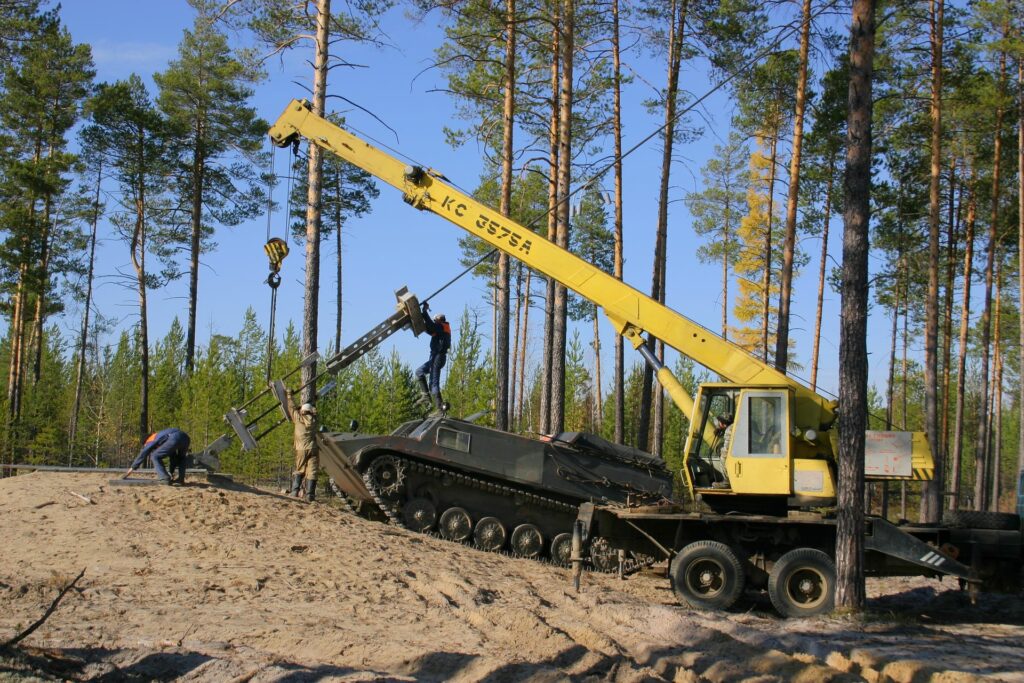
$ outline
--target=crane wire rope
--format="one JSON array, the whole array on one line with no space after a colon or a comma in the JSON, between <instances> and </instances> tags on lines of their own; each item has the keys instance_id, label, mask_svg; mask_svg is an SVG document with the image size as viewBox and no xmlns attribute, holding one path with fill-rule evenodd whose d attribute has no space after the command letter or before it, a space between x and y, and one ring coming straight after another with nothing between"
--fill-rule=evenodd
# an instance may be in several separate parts
<instances>
[{"instance_id":1,"label":"crane wire rope","mask_svg":"<svg viewBox=\"0 0 1024 683\"><path fill-rule=\"evenodd\" d=\"M270 271L265 281L271 289L269 324L268 328L265 379L268 386L271 380L274 357L277 300L278 288L281 282L280 270L281 264L288 251L287 245L288 221L291 214L291 204L294 151L288 158L289 164L287 176L288 181L286 193L284 238L272 238L273 190L276 181L275 146L271 143L270 170L268 177L267 225L266 229L267 241L264 248L269 260Z\"/></svg>"}]
</instances>

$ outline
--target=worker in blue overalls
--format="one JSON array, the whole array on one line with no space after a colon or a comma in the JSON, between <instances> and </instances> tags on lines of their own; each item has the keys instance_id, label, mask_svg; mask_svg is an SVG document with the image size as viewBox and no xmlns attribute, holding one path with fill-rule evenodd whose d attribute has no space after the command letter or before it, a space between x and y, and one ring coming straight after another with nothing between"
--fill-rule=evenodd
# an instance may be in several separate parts
<instances>
[{"instance_id":1,"label":"worker in blue overalls","mask_svg":"<svg viewBox=\"0 0 1024 683\"><path fill-rule=\"evenodd\" d=\"M414 371L422 393L419 400L428 404L432 402L437 415L442 415L444 411L444 404L440 389L440 376L447 359L447 352L451 345L451 328L443 314L437 314L431 320L428 302L423 302L422 306L423 318L426 332L430 333L430 356L427 362Z\"/></svg>"},{"instance_id":2,"label":"worker in blue overalls","mask_svg":"<svg viewBox=\"0 0 1024 683\"><path fill-rule=\"evenodd\" d=\"M147 438L140 452L133 462L124 477L126 478L145 463L146 459L150 459L158 477L161 482L169 485L173 483L184 484L188 450L190 445L190 436L179 428L168 428L152 434ZM165 468L164 459L169 459L171 474ZM171 476L176 470L178 474L177 480L172 480Z\"/></svg>"}]
</instances>

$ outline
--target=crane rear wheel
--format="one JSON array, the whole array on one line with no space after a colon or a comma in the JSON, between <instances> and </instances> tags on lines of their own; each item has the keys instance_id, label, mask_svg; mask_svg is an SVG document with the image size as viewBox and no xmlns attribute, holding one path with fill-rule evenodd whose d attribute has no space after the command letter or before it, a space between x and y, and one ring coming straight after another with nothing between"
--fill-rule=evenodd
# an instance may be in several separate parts
<instances>
[{"instance_id":1,"label":"crane rear wheel","mask_svg":"<svg viewBox=\"0 0 1024 683\"><path fill-rule=\"evenodd\" d=\"M782 615L788 617L808 617L832 611L834 607L836 583L836 572L834 562L825 552L811 548L797 548L786 553L777 560L769 575L768 582L768 589L771 602Z\"/></svg>"}]
</instances>

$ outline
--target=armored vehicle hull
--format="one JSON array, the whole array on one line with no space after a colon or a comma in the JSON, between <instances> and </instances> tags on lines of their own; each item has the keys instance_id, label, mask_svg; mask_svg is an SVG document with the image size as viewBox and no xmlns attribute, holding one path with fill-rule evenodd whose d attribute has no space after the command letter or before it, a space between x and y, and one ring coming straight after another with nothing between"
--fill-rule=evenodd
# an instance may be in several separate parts
<instances>
[{"instance_id":1,"label":"armored vehicle hull","mask_svg":"<svg viewBox=\"0 0 1024 683\"><path fill-rule=\"evenodd\" d=\"M546 440L536 440L453 419L433 418L405 423L388 436L370 436L353 433L321 433L321 463L347 497L362 508L381 513L394 522L419 532L435 532L451 541L471 541L480 548L534 558L547 557L560 564L567 564L571 548L571 531L580 502L655 502L671 496L672 476L662 460L636 449L611 444L591 434L563 433Z\"/></svg>"}]
</instances>

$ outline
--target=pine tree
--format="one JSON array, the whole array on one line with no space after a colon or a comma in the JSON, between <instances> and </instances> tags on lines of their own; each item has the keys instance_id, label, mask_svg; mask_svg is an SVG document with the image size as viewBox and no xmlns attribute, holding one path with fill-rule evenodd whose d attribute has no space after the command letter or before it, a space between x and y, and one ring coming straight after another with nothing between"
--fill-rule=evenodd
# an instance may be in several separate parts
<instances>
[{"instance_id":1,"label":"pine tree","mask_svg":"<svg viewBox=\"0 0 1024 683\"><path fill-rule=\"evenodd\" d=\"M723 338L728 338L729 276L740 257L740 245L737 233L744 206L748 175L745 170L749 152L737 133L731 133L727 145L716 145L713 155L701 170L704 189L698 193L687 193L686 203L694 219L693 228L695 233L707 240L697 250L697 258L703 263L721 263L722 273L720 298L721 302L721 333Z\"/></svg>"},{"instance_id":2,"label":"pine tree","mask_svg":"<svg viewBox=\"0 0 1024 683\"><path fill-rule=\"evenodd\" d=\"M67 151L67 134L80 116L82 102L89 92L94 72L88 45L76 45L54 15L38 17L33 39L23 44L17 59L4 65L0 85L0 195L0 229L6 236L2 257L5 268L16 274L12 287L11 342L8 370L7 402L9 418L16 420L20 412L24 379L30 359L32 382L39 382L44 345L43 330L47 316L60 308L49 296L55 272L71 267L76 247L71 235L75 229L65 222L58 209L60 197L70 184L69 172L75 157Z\"/></svg>"},{"instance_id":3,"label":"pine tree","mask_svg":"<svg viewBox=\"0 0 1024 683\"><path fill-rule=\"evenodd\" d=\"M734 328L732 336L738 344L767 361L770 342L773 338L770 332L777 309L769 303L777 292L777 281L770 275L778 266L778 251L768 247L777 243L779 235L778 224L771 214L773 203L769 194L770 160L759 149L750 156L750 179L746 194L747 210L740 223L738 236L742 244L735 264L739 290L734 306L734 315L741 326Z\"/></svg>"},{"instance_id":4,"label":"pine tree","mask_svg":"<svg viewBox=\"0 0 1024 683\"><path fill-rule=\"evenodd\" d=\"M312 112L320 116L325 116L329 73L333 46L336 63L347 64L338 60L337 43L344 41L375 43L379 41L376 17L391 7L391 0L374 0L346 6L345 11L332 12L330 0L291 0L285 4L278 0L239 0L227 6L220 16L231 24L246 26L272 51L264 59L309 41L312 48ZM305 295L303 311L303 355L307 356L317 351L319 315L320 252L322 221L321 207L323 151L316 144L310 144L308 154L305 257ZM316 403L316 388L312 381L316 369L306 365L302 372L304 390L301 398L303 402Z\"/></svg>"},{"instance_id":5,"label":"pine tree","mask_svg":"<svg viewBox=\"0 0 1024 683\"><path fill-rule=\"evenodd\" d=\"M169 231L157 220L168 207L165 194L168 173L171 168L166 124L155 107L141 79L135 74L126 81L101 86L89 106L92 117L91 133L99 149L107 158L113 178L118 183L121 209L110 217L122 240L128 245L139 309L138 338L140 357L140 397L138 433L141 439L149 433L149 336L147 291L178 275L171 248L176 241L173 228ZM162 260L163 270L157 274L147 266L147 255L152 252Z\"/></svg>"},{"instance_id":6,"label":"pine tree","mask_svg":"<svg viewBox=\"0 0 1024 683\"><path fill-rule=\"evenodd\" d=\"M216 225L235 226L263 211L265 200L255 169L264 165L259 152L264 143L268 126L248 103L253 94L251 86L260 76L254 65L245 63L233 54L225 35L215 29L213 25L220 3L210 0L189 0L198 13L192 30L186 30L178 49L178 55L165 72L153 75L159 90L158 102L174 140L176 169L174 194L177 201L169 220L188 225L186 241L189 253L189 290L185 369L192 372L195 352L200 255L212 246L211 241Z\"/></svg>"}]
</instances>

